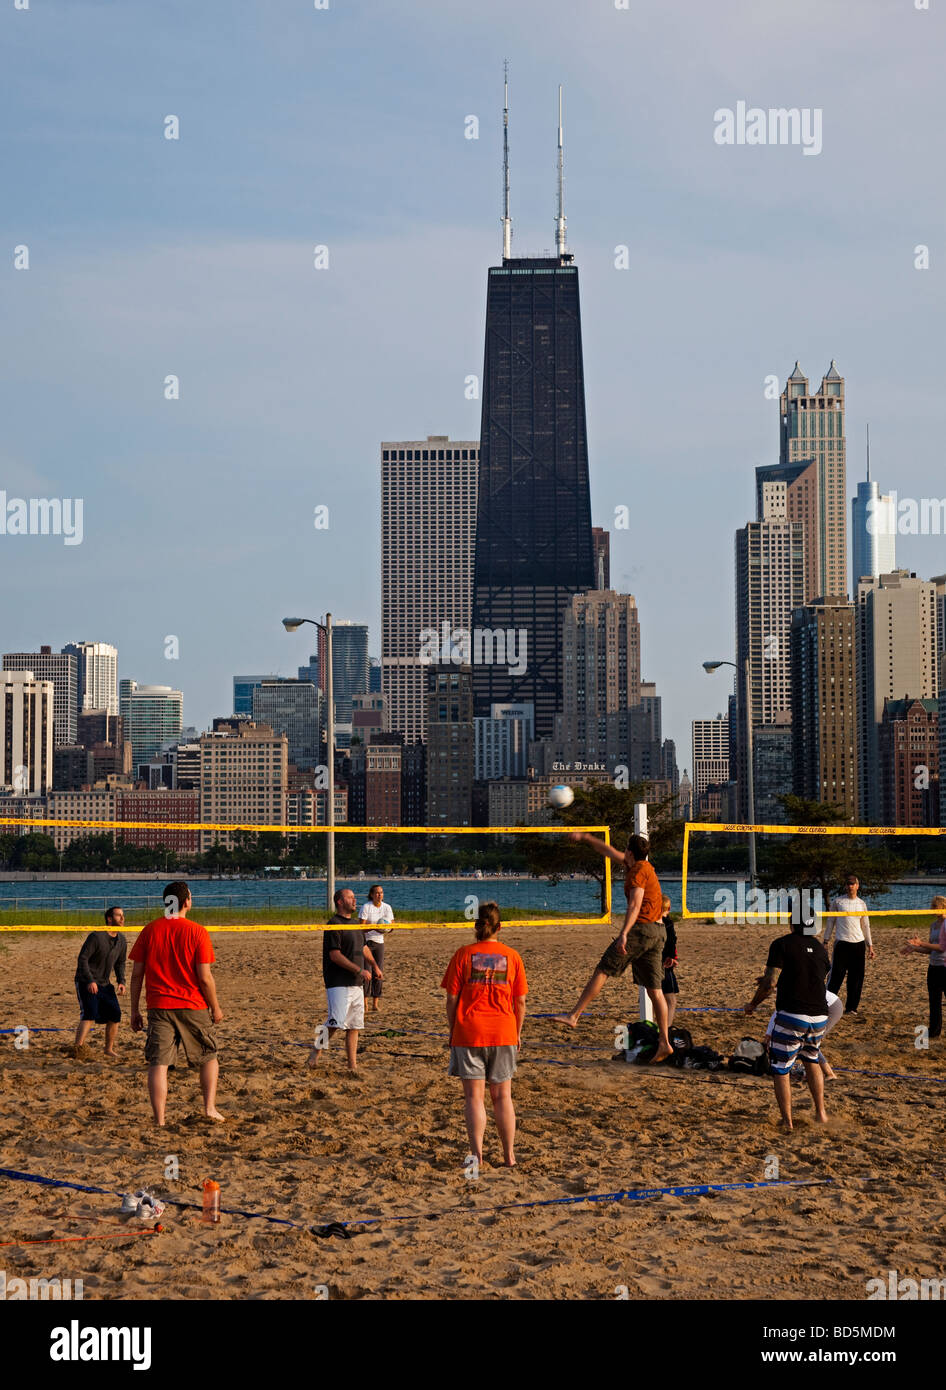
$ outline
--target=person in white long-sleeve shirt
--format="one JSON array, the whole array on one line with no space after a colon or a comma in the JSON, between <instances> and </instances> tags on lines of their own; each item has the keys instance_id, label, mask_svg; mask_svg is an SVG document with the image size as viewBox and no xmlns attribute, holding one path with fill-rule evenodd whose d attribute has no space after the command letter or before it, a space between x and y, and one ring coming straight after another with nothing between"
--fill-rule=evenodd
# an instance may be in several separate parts
<instances>
[{"instance_id":1,"label":"person in white long-sleeve shirt","mask_svg":"<svg viewBox=\"0 0 946 1390\"><path fill-rule=\"evenodd\" d=\"M826 988L834 994L839 995L841 985L847 975L847 992L844 1013L860 1021L859 1006L864 980L866 959L875 960L876 953L873 946L866 903L859 896L859 881L856 875L850 873L845 879L845 893L832 901L830 910L847 915L828 918L823 940L827 948L834 935L834 946L831 971Z\"/></svg>"}]
</instances>

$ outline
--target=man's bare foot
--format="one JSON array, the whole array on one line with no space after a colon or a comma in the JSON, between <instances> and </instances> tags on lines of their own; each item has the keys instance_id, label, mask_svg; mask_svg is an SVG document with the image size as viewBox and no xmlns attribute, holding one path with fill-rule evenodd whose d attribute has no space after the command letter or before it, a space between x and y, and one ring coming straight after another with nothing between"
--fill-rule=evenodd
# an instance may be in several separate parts
<instances>
[{"instance_id":1,"label":"man's bare foot","mask_svg":"<svg viewBox=\"0 0 946 1390\"><path fill-rule=\"evenodd\" d=\"M816 1122L824 1124L828 1122L828 1117L826 1112L823 1108L820 1112L816 1110L815 1117Z\"/></svg>"},{"instance_id":2,"label":"man's bare foot","mask_svg":"<svg viewBox=\"0 0 946 1390\"><path fill-rule=\"evenodd\" d=\"M204 1110L204 1116L209 1119L216 1122L225 1122L226 1118L214 1107Z\"/></svg>"},{"instance_id":3,"label":"man's bare foot","mask_svg":"<svg viewBox=\"0 0 946 1390\"><path fill-rule=\"evenodd\" d=\"M578 1020L572 1015L551 1015L551 1022L562 1024L570 1027L574 1029L577 1025Z\"/></svg>"},{"instance_id":4,"label":"man's bare foot","mask_svg":"<svg viewBox=\"0 0 946 1390\"><path fill-rule=\"evenodd\" d=\"M320 1063L323 1049L313 1048L310 1052L307 1059L307 1066L313 1068L318 1067Z\"/></svg>"},{"instance_id":5,"label":"man's bare foot","mask_svg":"<svg viewBox=\"0 0 946 1390\"><path fill-rule=\"evenodd\" d=\"M780 1119L777 1122L777 1127L789 1131L793 1131L793 1125L791 1120Z\"/></svg>"},{"instance_id":6,"label":"man's bare foot","mask_svg":"<svg viewBox=\"0 0 946 1390\"><path fill-rule=\"evenodd\" d=\"M117 1059L119 1055L116 1050L110 1050L106 1049L103 1053L105 1057L113 1059Z\"/></svg>"},{"instance_id":7,"label":"man's bare foot","mask_svg":"<svg viewBox=\"0 0 946 1390\"><path fill-rule=\"evenodd\" d=\"M673 1055L673 1048L660 1044L657 1049L654 1055L650 1060L651 1064L660 1062Z\"/></svg>"},{"instance_id":8,"label":"man's bare foot","mask_svg":"<svg viewBox=\"0 0 946 1390\"><path fill-rule=\"evenodd\" d=\"M837 1078L837 1073L828 1065L821 1067L825 1080L833 1080Z\"/></svg>"}]
</instances>

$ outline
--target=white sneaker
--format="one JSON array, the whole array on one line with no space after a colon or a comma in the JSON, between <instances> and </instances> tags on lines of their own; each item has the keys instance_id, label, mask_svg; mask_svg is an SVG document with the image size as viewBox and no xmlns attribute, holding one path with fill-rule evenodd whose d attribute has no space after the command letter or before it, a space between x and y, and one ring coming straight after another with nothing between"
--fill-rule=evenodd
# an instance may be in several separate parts
<instances>
[{"instance_id":1,"label":"white sneaker","mask_svg":"<svg viewBox=\"0 0 946 1390\"><path fill-rule=\"evenodd\" d=\"M121 1213L126 1214L133 1214L137 1213L140 1203L140 1194L131 1194L127 1193L122 1195Z\"/></svg>"}]
</instances>

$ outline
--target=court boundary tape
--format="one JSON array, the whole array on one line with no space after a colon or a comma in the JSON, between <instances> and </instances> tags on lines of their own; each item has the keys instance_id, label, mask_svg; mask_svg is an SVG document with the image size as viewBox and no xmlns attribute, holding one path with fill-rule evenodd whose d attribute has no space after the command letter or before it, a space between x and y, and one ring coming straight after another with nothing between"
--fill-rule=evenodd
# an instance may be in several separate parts
<instances>
[{"instance_id":1,"label":"court boundary tape","mask_svg":"<svg viewBox=\"0 0 946 1390\"><path fill-rule=\"evenodd\" d=\"M636 1189L624 1189L519 1202L500 1203L485 1207L454 1206L443 1210L353 1219L316 1225L275 1217L263 1213L220 1207L221 1214L233 1215L298 1229L317 1235L332 1228L346 1230L350 1227L439 1219L453 1214L484 1215L500 1211L522 1210L561 1205L568 1206L597 1202L640 1201L663 1196L701 1196L727 1191L835 1185L835 1178L811 1178L807 1179L776 1179L748 1182L698 1184ZM101 1195L120 1196L124 1194L96 1186L57 1179L13 1169L0 1168L0 1178ZM163 1198L167 1205L201 1212L201 1205Z\"/></svg>"}]
</instances>

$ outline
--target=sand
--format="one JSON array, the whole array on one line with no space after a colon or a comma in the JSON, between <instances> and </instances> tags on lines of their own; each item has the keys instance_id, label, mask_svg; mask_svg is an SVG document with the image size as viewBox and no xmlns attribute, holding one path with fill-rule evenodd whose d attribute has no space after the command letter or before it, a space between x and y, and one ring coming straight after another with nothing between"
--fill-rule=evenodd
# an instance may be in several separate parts
<instances>
[{"instance_id":1,"label":"sand","mask_svg":"<svg viewBox=\"0 0 946 1390\"><path fill-rule=\"evenodd\" d=\"M200 1118L196 1071L171 1071L167 1128L154 1128L146 1095L142 1040L122 1021L117 1063L102 1059L103 1029L96 1029L87 1061L64 1055L75 1024L74 963L81 937L41 935L0 941L0 1026L67 1027L70 1033L33 1033L26 1051L0 1036L0 1166L120 1191L147 1187L181 1202L198 1203L204 1178L220 1181L223 1205L312 1225L372 1216L389 1218L346 1241L232 1215L208 1228L194 1211L168 1207L161 1236L0 1248L0 1269L13 1276L82 1279L85 1299L641 1299L862 1299L872 1277L937 1277L941 1272L943 1087L928 1078L946 1076L944 1042L918 1052L913 1029L926 1023L925 960L897 954L903 933L875 928L878 959L869 965L860 1025L844 1018L827 1042L834 1066L909 1073L909 1082L843 1073L826 1088L830 1125L816 1126L806 1088L795 1087L796 1129L780 1133L770 1080L636 1067L611 1060L614 1025L636 1017L636 988L626 981L606 984L592 1017L571 1035L546 1020L529 1018L514 1096L519 1121L518 1170L491 1167L473 1184L463 1174L467 1150L460 1083L447 1078L440 977L452 951L472 937L460 931L406 931L388 936L384 1009L367 1020L361 1082L348 1079L338 1042L318 1076L305 1070L306 1047L324 1014L319 935L215 933L217 987L227 1017L220 1027L222 1127ZM734 1006L749 999L774 930L679 926L681 1006ZM0 1179L0 1242L68 1236L109 1236L127 1229L117 1198ZM607 939L601 928L520 928L505 938L524 955L533 1014L570 1007ZM775 1171L784 1179L833 1178L833 1184L492 1211L499 1204L659 1186L762 1181ZM767 1011L754 1016L680 1013L695 1040L727 1053L744 1033L762 1037ZM485 1156L500 1164L495 1129L489 1126ZM168 1155L177 1159L179 1181L166 1181Z\"/></svg>"}]
</instances>

